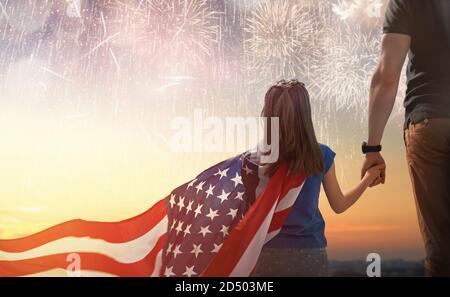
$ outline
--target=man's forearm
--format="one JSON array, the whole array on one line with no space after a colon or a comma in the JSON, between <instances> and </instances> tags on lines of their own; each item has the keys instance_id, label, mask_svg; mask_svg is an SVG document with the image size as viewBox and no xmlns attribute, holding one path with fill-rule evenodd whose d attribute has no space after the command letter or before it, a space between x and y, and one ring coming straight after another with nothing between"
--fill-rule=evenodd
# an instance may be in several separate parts
<instances>
[{"instance_id":1,"label":"man's forearm","mask_svg":"<svg viewBox=\"0 0 450 297\"><path fill-rule=\"evenodd\" d=\"M368 145L379 145L381 142L385 127L390 116L394 105L398 86L398 81L394 82L391 82L381 79L381 73L375 73L371 83L369 102L369 118Z\"/></svg>"}]
</instances>

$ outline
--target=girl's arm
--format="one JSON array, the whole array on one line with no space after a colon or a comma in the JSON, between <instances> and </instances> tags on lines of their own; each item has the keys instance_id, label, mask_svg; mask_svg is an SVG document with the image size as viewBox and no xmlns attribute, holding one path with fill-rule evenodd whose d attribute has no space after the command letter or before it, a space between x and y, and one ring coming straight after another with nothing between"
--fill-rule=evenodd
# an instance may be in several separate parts
<instances>
[{"instance_id":1,"label":"girl's arm","mask_svg":"<svg viewBox=\"0 0 450 297\"><path fill-rule=\"evenodd\" d=\"M334 212L338 213L342 213L354 204L371 184L371 183L381 175L382 166L374 166L368 170L363 178L355 188L344 194L341 189L337 180L335 171L335 167L334 162L331 167L326 174L323 180L323 186L330 205Z\"/></svg>"}]
</instances>

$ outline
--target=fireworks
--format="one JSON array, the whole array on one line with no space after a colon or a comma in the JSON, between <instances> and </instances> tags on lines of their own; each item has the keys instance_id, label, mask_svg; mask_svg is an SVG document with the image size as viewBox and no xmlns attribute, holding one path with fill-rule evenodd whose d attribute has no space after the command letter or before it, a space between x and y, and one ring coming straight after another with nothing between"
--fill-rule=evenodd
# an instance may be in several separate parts
<instances>
[{"instance_id":1,"label":"fireworks","mask_svg":"<svg viewBox=\"0 0 450 297\"><path fill-rule=\"evenodd\" d=\"M362 117L367 104L368 94L371 78L378 62L381 36L370 34L362 34L353 28L346 26L332 30L328 30L322 42L323 55L314 72L313 83L313 88L315 95L315 99L329 107L334 106L338 109L356 109L364 111L360 113Z\"/></svg>"},{"instance_id":2,"label":"fireworks","mask_svg":"<svg viewBox=\"0 0 450 297\"><path fill-rule=\"evenodd\" d=\"M252 74L271 80L283 77L289 77L298 76L305 71L308 65L312 60L316 51L313 46L314 40L313 20L308 10L298 4L294 4L290 1L286 0L267 0L259 4L253 11L249 17L245 28L245 32L248 37L244 44L246 63Z\"/></svg>"},{"instance_id":3,"label":"fireworks","mask_svg":"<svg viewBox=\"0 0 450 297\"><path fill-rule=\"evenodd\" d=\"M0 25L6 21L11 29L19 31L23 34L27 34L40 29L44 26L46 20L49 16L52 5L49 0L25 0L21 1L1 1L4 3L0 3ZM5 29L2 25L1 30Z\"/></svg>"},{"instance_id":4,"label":"fireworks","mask_svg":"<svg viewBox=\"0 0 450 297\"><path fill-rule=\"evenodd\" d=\"M147 17L149 20L149 30L146 32L148 37L156 39L158 43L159 51L159 56L169 53L176 61L184 61L188 60L194 63L204 63L202 57L212 55L212 45L218 40L218 27L215 23L214 12L210 11L205 0L189 0L185 1L175 0L159 0L150 2L150 9Z\"/></svg>"},{"instance_id":5,"label":"fireworks","mask_svg":"<svg viewBox=\"0 0 450 297\"><path fill-rule=\"evenodd\" d=\"M116 17L111 20L116 23L118 30L125 31L122 38L128 38L136 54L146 56L163 68L179 68L183 69L197 65L202 65L206 63L205 58L211 56L213 52L213 46L218 42L218 27L216 13L209 8L207 0L143 0L133 6L119 1L114 2L110 5L117 8Z\"/></svg>"},{"instance_id":6,"label":"fireworks","mask_svg":"<svg viewBox=\"0 0 450 297\"><path fill-rule=\"evenodd\" d=\"M26 90L26 83L19 84L20 78L26 71L13 71L22 59L39 60L40 85L24 79L32 90L39 89L43 95L62 93L59 97L69 101L81 96L68 94L77 88L94 89L103 96L105 106L121 106L123 112L134 104L138 106L154 99L168 115L174 110L188 111L200 104L212 112L219 111L225 115L244 111L251 114L258 114L263 99L254 95L264 93L268 84L278 79L295 77L305 82L311 94L316 118L329 119L331 113L338 118L351 113L359 123L366 114L369 85L378 60L381 35L379 9L384 0L195 0L101 0L97 1L77 0L56 1L44 0L0 1L0 80L0 86L14 83ZM9 86L6 90L13 95L20 90ZM400 113L402 109L398 103L396 110ZM402 87L398 94L405 94ZM87 95L91 99L97 95ZM405 84L402 77L401 87ZM120 117L120 111L114 115Z\"/></svg>"}]
</instances>

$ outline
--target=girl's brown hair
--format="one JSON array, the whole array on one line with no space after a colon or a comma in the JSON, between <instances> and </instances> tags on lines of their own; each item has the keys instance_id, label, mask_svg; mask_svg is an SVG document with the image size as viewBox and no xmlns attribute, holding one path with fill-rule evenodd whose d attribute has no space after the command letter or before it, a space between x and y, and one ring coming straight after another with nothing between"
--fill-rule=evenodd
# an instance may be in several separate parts
<instances>
[{"instance_id":1,"label":"girl's brown hair","mask_svg":"<svg viewBox=\"0 0 450 297\"><path fill-rule=\"evenodd\" d=\"M268 165L266 173L272 175L282 163L287 163L290 174L295 175L303 172L309 175L314 175L323 173L324 169L324 162L322 153L316 137L312 120L310 100L308 92L304 84L296 80L283 80L270 87L265 96L265 102L262 114L267 120L267 129L268 145L271 141L270 136L270 118L279 117L279 154L278 161Z\"/></svg>"}]
</instances>

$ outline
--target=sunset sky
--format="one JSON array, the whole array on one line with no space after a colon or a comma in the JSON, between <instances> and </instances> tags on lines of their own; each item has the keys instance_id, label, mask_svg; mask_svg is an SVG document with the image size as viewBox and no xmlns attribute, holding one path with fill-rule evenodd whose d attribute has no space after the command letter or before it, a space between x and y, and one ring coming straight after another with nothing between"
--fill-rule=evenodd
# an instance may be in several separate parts
<instances>
[{"instance_id":1,"label":"sunset sky","mask_svg":"<svg viewBox=\"0 0 450 297\"><path fill-rule=\"evenodd\" d=\"M270 82L282 77L296 77L304 81L311 93L316 130L319 140L335 150L338 177L344 190L349 189L358 182L361 161L360 145L366 138L366 103L370 76L376 64L383 10L387 1L366 0L363 7L331 6L340 2L327 0L279 1L289 5L297 3L302 20L291 20L293 26L317 25L292 32L292 25L285 28L285 38L298 38L298 46L284 56L274 56L266 65L264 52L275 53L280 40L269 48L259 41L265 38L252 21L253 13L261 13L265 1L204 1L183 15L192 19L183 30L165 19L155 20L161 26L150 26L144 22L137 1L124 1L129 7L101 5L115 1L81 1L80 16L67 9L65 1L36 1L34 8L11 1L0 20L0 238L17 238L73 218L106 221L122 220L143 212L177 186L191 179L210 166L239 152L183 153L171 151L172 121L178 116L191 118L195 109L220 119L230 116L258 116L262 107L263 95ZM401 99L405 88L403 78L397 103L383 141L384 156L388 166L386 184L367 191L354 207L340 215L332 213L324 194L319 202L326 221L330 259L363 259L374 251L386 259L398 258L420 260L424 255L406 163L402 135ZM369 7L378 3L383 4L379 17L367 12ZM263 26L277 23L263 15ZM26 11L39 17L25 19ZM167 14L178 14L169 5ZM315 12L305 15L303 9ZM280 18L289 16L273 14Z\"/></svg>"},{"instance_id":2,"label":"sunset sky","mask_svg":"<svg viewBox=\"0 0 450 297\"><path fill-rule=\"evenodd\" d=\"M17 237L37 231L63 221L75 218L112 221L124 219L142 212L177 186L191 179L203 169L234 154L203 153L174 153L155 150L151 139L146 139L138 123L120 124L106 117L99 119L65 120L50 111L19 111L12 109L3 109L1 115L0 133L2 137L0 160L3 169L0 174L2 185L0 189L1 204L0 229L2 238ZM358 203L344 214L334 214L329 207L326 197L322 195L320 205L326 220L330 257L339 259L360 258L371 252L378 252L388 258L398 258L419 259L423 256L410 184L408 177L400 126L390 124L383 144L387 165L387 184L367 191ZM335 149L337 154L336 161L338 176L344 190L348 189L358 181L362 155L356 154L352 157L346 156L353 146L358 146L354 139L364 139L364 132L350 137L343 131L341 140L351 139L352 144Z\"/></svg>"}]
</instances>

